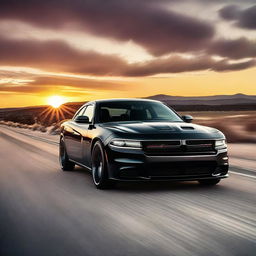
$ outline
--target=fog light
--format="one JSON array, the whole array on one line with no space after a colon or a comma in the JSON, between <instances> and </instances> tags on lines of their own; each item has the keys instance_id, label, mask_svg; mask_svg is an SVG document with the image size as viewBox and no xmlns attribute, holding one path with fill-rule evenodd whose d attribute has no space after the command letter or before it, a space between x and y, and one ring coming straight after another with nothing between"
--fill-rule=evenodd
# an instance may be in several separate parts
<instances>
[{"instance_id":1,"label":"fog light","mask_svg":"<svg viewBox=\"0 0 256 256\"><path fill-rule=\"evenodd\" d=\"M221 173L212 173L212 176L216 177L221 175Z\"/></svg>"}]
</instances>

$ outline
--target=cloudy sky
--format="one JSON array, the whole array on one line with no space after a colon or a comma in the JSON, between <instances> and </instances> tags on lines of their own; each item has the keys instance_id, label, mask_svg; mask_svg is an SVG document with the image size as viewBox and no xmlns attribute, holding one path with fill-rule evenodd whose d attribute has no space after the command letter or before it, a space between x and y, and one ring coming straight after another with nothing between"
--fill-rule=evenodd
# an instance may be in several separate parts
<instances>
[{"instance_id":1,"label":"cloudy sky","mask_svg":"<svg viewBox=\"0 0 256 256\"><path fill-rule=\"evenodd\" d=\"M256 94L256 0L113 0L0 0L0 107L38 105L44 105L48 96L55 95L65 96L68 101L85 101L98 98L117 97L138 97L159 94L165 94L187 96L242 93Z\"/></svg>"}]
</instances>

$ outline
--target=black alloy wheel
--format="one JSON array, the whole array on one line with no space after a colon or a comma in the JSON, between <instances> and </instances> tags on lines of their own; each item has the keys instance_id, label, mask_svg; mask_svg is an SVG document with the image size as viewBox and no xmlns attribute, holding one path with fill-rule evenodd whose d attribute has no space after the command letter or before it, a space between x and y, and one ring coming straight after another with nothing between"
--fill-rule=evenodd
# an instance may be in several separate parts
<instances>
[{"instance_id":1,"label":"black alloy wheel","mask_svg":"<svg viewBox=\"0 0 256 256\"><path fill-rule=\"evenodd\" d=\"M108 178L107 166L106 161L104 149L102 143L99 141L97 141L94 145L92 152L92 173L93 181L95 185L98 189L104 189L112 187L114 183L110 180Z\"/></svg>"}]
</instances>

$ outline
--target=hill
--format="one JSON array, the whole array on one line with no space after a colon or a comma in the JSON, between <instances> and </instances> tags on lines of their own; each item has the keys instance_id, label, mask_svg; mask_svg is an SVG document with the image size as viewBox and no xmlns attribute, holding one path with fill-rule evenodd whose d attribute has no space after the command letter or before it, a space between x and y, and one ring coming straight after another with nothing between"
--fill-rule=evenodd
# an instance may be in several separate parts
<instances>
[{"instance_id":1,"label":"hill","mask_svg":"<svg viewBox=\"0 0 256 256\"><path fill-rule=\"evenodd\" d=\"M235 94L233 95L223 95L207 96L189 97L177 96L173 96L161 94L157 95L151 96L146 98L150 99L159 100L167 103L171 105L213 105L211 106L218 105L231 105L256 104L256 95Z\"/></svg>"},{"instance_id":2,"label":"hill","mask_svg":"<svg viewBox=\"0 0 256 256\"><path fill-rule=\"evenodd\" d=\"M172 107L177 111L241 111L256 110L256 95L247 95L243 94L227 95L206 96L198 97L191 97L173 96L161 94L147 97L149 99L153 99L162 101ZM70 119L81 105L85 102L71 102L63 105L60 109L55 110L48 106L40 106L17 108L4 108L0 109L0 120L16 122L30 125L36 123L40 123L46 126L50 125L64 119Z\"/></svg>"}]
</instances>

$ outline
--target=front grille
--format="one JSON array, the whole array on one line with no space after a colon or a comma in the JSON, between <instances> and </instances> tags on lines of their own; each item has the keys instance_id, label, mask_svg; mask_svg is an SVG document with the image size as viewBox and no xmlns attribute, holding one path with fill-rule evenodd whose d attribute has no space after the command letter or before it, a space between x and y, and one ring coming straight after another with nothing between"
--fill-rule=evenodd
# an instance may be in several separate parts
<instances>
[{"instance_id":1,"label":"front grille","mask_svg":"<svg viewBox=\"0 0 256 256\"><path fill-rule=\"evenodd\" d=\"M172 141L147 141L143 142L143 149L145 153L145 154L150 155L183 155L198 155L215 154L216 152L215 148L214 147L214 140L176 140Z\"/></svg>"},{"instance_id":2,"label":"front grille","mask_svg":"<svg viewBox=\"0 0 256 256\"><path fill-rule=\"evenodd\" d=\"M216 162L214 161L204 161L206 162L198 161L189 162L183 162L161 163L155 163L151 164L147 170L148 172L148 176L155 177L170 177L191 176L208 176L212 174L215 170L217 166Z\"/></svg>"},{"instance_id":3,"label":"front grille","mask_svg":"<svg viewBox=\"0 0 256 256\"><path fill-rule=\"evenodd\" d=\"M188 152L200 152L215 151L214 146L215 142L212 140L186 140L186 148Z\"/></svg>"}]
</instances>

